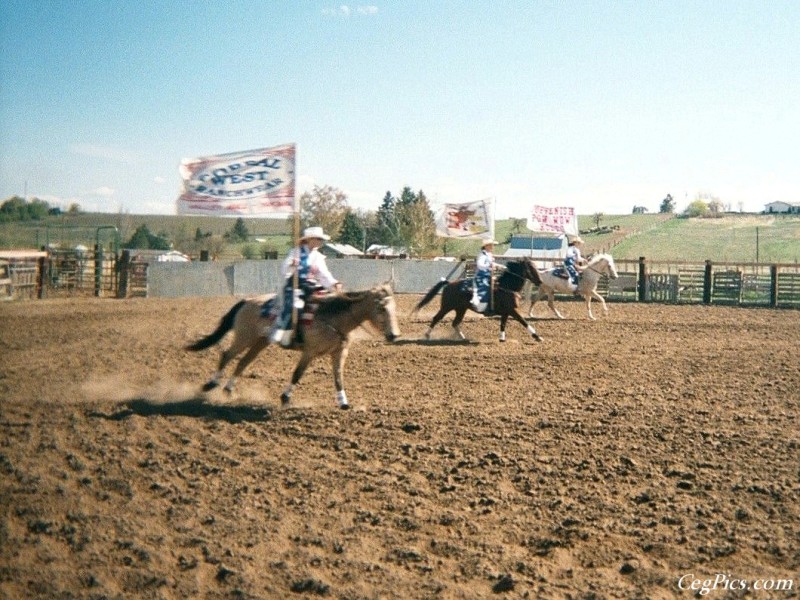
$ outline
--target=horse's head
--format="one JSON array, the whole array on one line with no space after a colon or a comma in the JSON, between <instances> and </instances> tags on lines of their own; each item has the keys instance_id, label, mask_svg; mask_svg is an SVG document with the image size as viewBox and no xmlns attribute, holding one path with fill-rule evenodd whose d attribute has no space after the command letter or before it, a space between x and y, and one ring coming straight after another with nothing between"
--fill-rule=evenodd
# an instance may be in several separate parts
<instances>
[{"instance_id":1,"label":"horse's head","mask_svg":"<svg viewBox=\"0 0 800 600\"><path fill-rule=\"evenodd\" d=\"M387 282L372 289L371 293L374 298L374 306L369 315L368 319L373 326L383 332L385 339L390 342L393 342L401 335L396 312L396 304L393 292L393 287L391 282Z\"/></svg>"},{"instance_id":2,"label":"horse's head","mask_svg":"<svg viewBox=\"0 0 800 600\"><path fill-rule=\"evenodd\" d=\"M589 266L595 266L596 269L608 275L612 279L618 278L618 274L615 265L613 257L609 254L596 254L589 260Z\"/></svg>"}]
</instances>

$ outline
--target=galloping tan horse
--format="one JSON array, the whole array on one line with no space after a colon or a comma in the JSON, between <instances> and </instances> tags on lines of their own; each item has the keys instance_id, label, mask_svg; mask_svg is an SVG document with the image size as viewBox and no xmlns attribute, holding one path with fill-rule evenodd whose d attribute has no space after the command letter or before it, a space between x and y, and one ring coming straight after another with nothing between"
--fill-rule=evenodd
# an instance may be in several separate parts
<instances>
[{"instance_id":1,"label":"galloping tan horse","mask_svg":"<svg viewBox=\"0 0 800 600\"><path fill-rule=\"evenodd\" d=\"M596 254L589 260L588 264L581 274L576 293L584 297L590 319L595 320L591 308L591 299L596 299L601 303L604 313L608 312L605 300L596 291L599 280L602 275L606 275L615 280L618 276L613 258L610 254ZM533 308L536 302L546 297L550 308L559 319L565 318L554 306L554 292L568 294L572 292L569 280L554 274L557 269L563 270L560 266L556 268L539 272L541 283L538 288L536 295L532 297L528 314L529 318L533 316Z\"/></svg>"},{"instance_id":2,"label":"galloping tan horse","mask_svg":"<svg viewBox=\"0 0 800 600\"><path fill-rule=\"evenodd\" d=\"M339 407L345 409L350 408L344 388L344 365L349 349L351 332L367 321L383 332L386 340L392 342L400 335L392 287L388 282L366 291L344 293L322 298L310 323L302 322L298 325L303 341L291 349L303 351L301 357L293 373L291 381L281 395L282 406L289 404L293 388L297 385L309 364L318 356L330 355ZM187 346L186 350L199 351L218 344L229 330L234 332L234 338L230 346L221 353L217 371L203 387L204 392L217 387L226 365L245 350L246 354L239 360L233 374L224 387L228 394L232 391L236 380L244 370L271 341L263 332L275 317L262 317L262 306L273 295L238 301L222 319L214 332Z\"/></svg>"}]
</instances>

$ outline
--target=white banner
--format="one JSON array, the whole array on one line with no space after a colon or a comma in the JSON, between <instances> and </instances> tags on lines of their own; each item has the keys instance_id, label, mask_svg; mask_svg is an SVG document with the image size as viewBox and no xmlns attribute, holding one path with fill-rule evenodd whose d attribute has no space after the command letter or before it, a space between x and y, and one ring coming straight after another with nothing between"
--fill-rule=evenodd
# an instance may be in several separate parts
<instances>
[{"instance_id":1,"label":"white banner","mask_svg":"<svg viewBox=\"0 0 800 600\"><path fill-rule=\"evenodd\" d=\"M535 205L527 221L527 229L538 232L551 232L563 234L575 235L579 234L577 216L574 207L547 207Z\"/></svg>"},{"instance_id":2,"label":"white banner","mask_svg":"<svg viewBox=\"0 0 800 600\"><path fill-rule=\"evenodd\" d=\"M494 225L491 210L492 199L483 200L466 203L445 204L436 222L437 235L443 237L468 238L492 238Z\"/></svg>"},{"instance_id":3,"label":"white banner","mask_svg":"<svg viewBox=\"0 0 800 600\"><path fill-rule=\"evenodd\" d=\"M288 144L282 146L183 160L180 166L180 174L184 181L184 190L177 202L177 215L259 216L279 212L293 212L295 208L295 144Z\"/></svg>"}]
</instances>

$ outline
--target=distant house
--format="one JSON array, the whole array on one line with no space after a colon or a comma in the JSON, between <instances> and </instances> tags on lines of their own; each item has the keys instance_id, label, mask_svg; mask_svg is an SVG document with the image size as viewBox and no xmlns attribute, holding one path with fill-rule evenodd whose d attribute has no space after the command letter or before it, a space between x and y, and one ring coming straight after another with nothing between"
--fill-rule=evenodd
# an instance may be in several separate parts
<instances>
[{"instance_id":1,"label":"distant house","mask_svg":"<svg viewBox=\"0 0 800 600\"><path fill-rule=\"evenodd\" d=\"M794 202L794 203L779 201L775 201L766 204L765 206L764 213L773 214L777 213L790 214L800 214L800 202Z\"/></svg>"},{"instance_id":2,"label":"distant house","mask_svg":"<svg viewBox=\"0 0 800 600\"><path fill-rule=\"evenodd\" d=\"M364 253L353 246L348 244L342 244L330 242L326 242L319 250L326 256L330 258L343 258L360 257L364 255Z\"/></svg>"},{"instance_id":3,"label":"distant house","mask_svg":"<svg viewBox=\"0 0 800 600\"><path fill-rule=\"evenodd\" d=\"M408 258L408 249L401 247L396 247L374 244L367 248L366 255L377 258Z\"/></svg>"},{"instance_id":4,"label":"distant house","mask_svg":"<svg viewBox=\"0 0 800 600\"><path fill-rule=\"evenodd\" d=\"M568 242L566 237L539 237L532 235L520 234L516 234L511 236L511 241L509 247L503 255L504 258L527 257L533 256L538 258L557 259L563 259L567 252ZM541 262L536 266L539 268L547 268L552 265Z\"/></svg>"}]
</instances>

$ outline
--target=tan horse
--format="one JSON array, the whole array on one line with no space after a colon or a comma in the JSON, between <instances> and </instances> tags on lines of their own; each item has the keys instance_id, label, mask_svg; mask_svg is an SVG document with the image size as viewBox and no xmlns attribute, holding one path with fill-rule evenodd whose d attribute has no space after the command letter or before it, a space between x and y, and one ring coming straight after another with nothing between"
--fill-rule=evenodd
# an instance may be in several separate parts
<instances>
[{"instance_id":1,"label":"tan horse","mask_svg":"<svg viewBox=\"0 0 800 600\"><path fill-rule=\"evenodd\" d=\"M284 406L290 402L293 388L297 385L309 364L318 356L330 354L339 408L350 408L344 388L344 366L349 349L351 332L367 321L382 332L388 342L394 341L400 334L396 312L396 306L391 285L386 283L367 291L342 293L321 299L312 321L306 325L300 323L303 342L293 349L302 351L301 357L293 373L291 381L281 395L281 401ZM202 388L205 392L218 386L226 365L246 349L246 353L238 362L233 375L223 389L230 393L233 389L236 380L244 370L271 341L264 333L273 317L262 317L262 307L271 295L258 298L239 301L223 318L215 331L187 347L191 351L199 351L218 344L228 331L234 331L234 338L228 349L222 352L217 370L213 376Z\"/></svg>"},{"instance_id":2,"label":"tan horse","mask_svg":"<svg viewBox=\"0 0 800 600\"><path fill-rule=\"evenodd\" d=\"M618 276L613 258L610 254L595 254L589 261L586 267L581 274L577 289L574 293L585 298L589 319L595 320L591 307L591 299L596 299L601 303L604 313L608 312L605 300L596 291L601 275L606 275L615 280ZM536 295L532 297L528 314L529 318L533 316L533 309L536 302L546 297L550 308L559 319L564 319L563 315L557 310L554 304L554 292L569 294L573 293L569 279L562 278L553 273L556 269L539 272L542 283L538 288Z\"/></svg>"}]
</instances>

